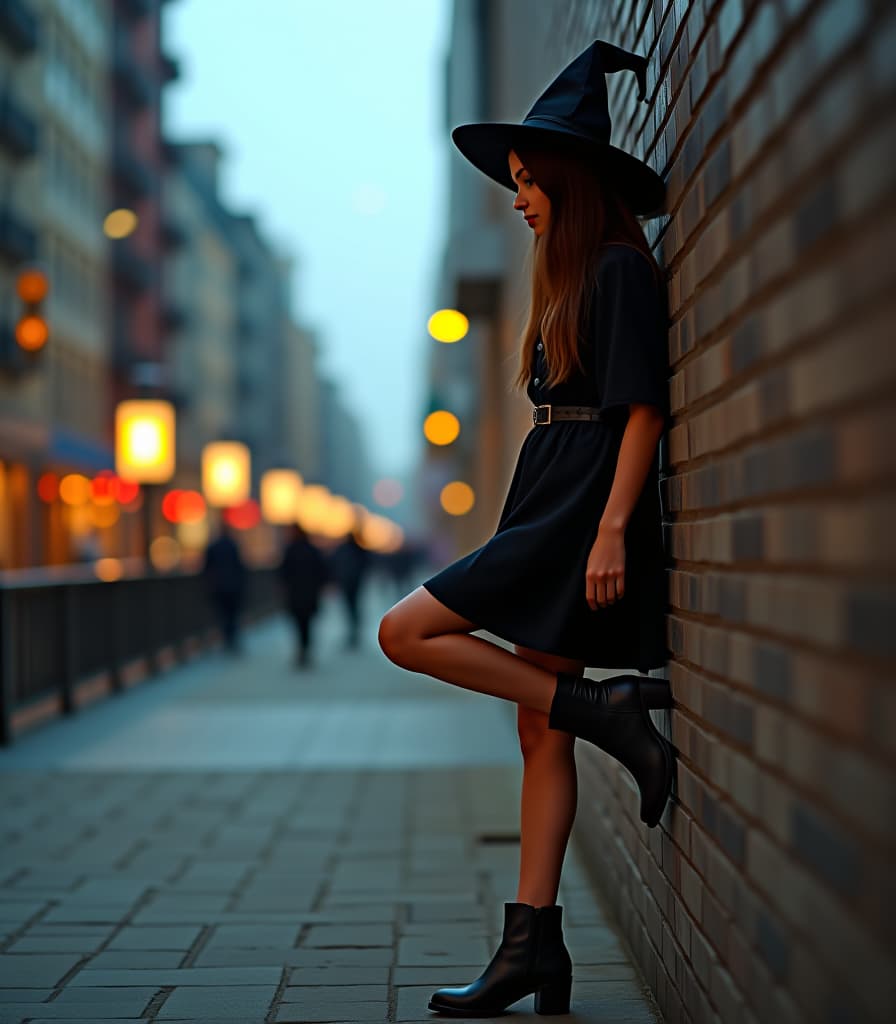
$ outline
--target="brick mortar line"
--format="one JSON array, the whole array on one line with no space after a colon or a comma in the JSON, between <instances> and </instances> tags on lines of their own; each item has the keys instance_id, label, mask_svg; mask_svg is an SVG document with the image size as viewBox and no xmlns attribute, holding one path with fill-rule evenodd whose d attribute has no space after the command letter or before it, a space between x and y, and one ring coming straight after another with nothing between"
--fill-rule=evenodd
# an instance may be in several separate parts
<instances>
[{"instance_id":1,"label":"brick mortar line","mask_svg":"<svg viewBox=\"0 0 896 1024\"><path fill-rule=\"evenodd\" d=\"M156 1021L158 1012L162 1009L169 996L176 990L176 986L160 986L158 990L141 1013L141 1018L148 1017L152 1023Z\"/></svg>"},{"instance_id":2,"label":"brick mortar line","mask_svg":"<svg viewBox=\"0 0 896 1024\"><path fill-rule=\"evenodd\" d=\"M724 121L704 144L701 157L688 180L693 180L704 167L717 146L710 148L706 143L716 140L721 141L721 133L727 125L730 129L746 112L755 97L760 85L788 51L793 40L799 38L806 26L822 8L824 0L816 0L782 28L774 44L761 63L754 66L749 84L733 106L729 107ZM717 85L724 80L738 48L753 24L752 15L760 4L754 1L737 33L730 41L723 62L707 79L697 106L690 106L689 115L682 134L677 134L674 149L667 156L666 170L681 156L694 127L708 104ZM711 18L705 20L703 28L696 42L690 46L691 57L682 73L680 89L670 99L646 156L655 149L657 142L674 113L674 107L688 85L691 70L711 28L717 24L716 7ZM812 81L806 84L799 102L803 103L814 98L817 79L828 77L830 67L824 67ZM797 105L788 111L788 121L797 116L801 108ZM663 74L668 73L673 54L670 50L670 59ZM837 63L849 48L835 58ZM681 198L686 194L683 188Z\"/></svg>"},{"instance_id":3,"label":"brick mortar line","mask_svg":"<svg viewBox=\"0 0 896 1024\"><path fill-rule=\"evenodd\" d=\"M689 239L713 212L718 212L735 187L743 184L770 152L778 149L781 140L795 120L801 116L816 103L820 94L818 86L828 81L851 62L855 63L857 56L853 51L867 45L872 33L869 29L858 37L826 66L804 88L799 100L789 111L777 130L767 137L737 178L730 182L723 193L704 211L704 215L688 236ZM742 117L748 113L750 105L764 86L768 73L788 47L779 42L763 63L754 70L754 78L749 89L728 112L724 121L704 144L701 157L684 183L674 209L665 212L667 220L657 233L653 245L659 244L676 215L680 212L686 197L712 157L726 140L731 139ZM671 167L680 156L694 124L714 91L710 83L724 78L724 67L707 84L699 106L692 110L683 136L676 139L675 155L669 158L666 166ZM669 267L676 268L691 250L684 245L685 239ZM857 122L862 130L866 123L875 123L867 114ZM890 109L883 95L880 100L881 109ZM760 69L764 69L762 80L754 80ZM669 108L674 111L674 101Z\"/></svg>"},{"instance_id":4,"label":"brick mortar line","mask_svg":"<svg viewBox=\"0 0 896 1024\"><path fill-rule=\"evenodd\" d=\"M217 925L201 925L199 934L184 955L178 969L188 968L193 966L198 956L207 945L214 933L217 929Z\"/></svg>"},{"instance_id":5,"label":"brick mortar line","mask_svg":"<svg viewBox=\"0 0 896 1024\"><path fill-rule=\"evenodd\" d=\"M688 349L677 365L685 365L686 358L731 331L729 321L766 303L793 282L797 282L827 262L836 265L843 257L843 238L858 238L866 227L874 228L892 209L894 200L891 190L874 208L864 210L847 221L840 221L812 242L803 253L796 254L798 262L791 263L787 270L751 293L741 305L730 312L724 320ZM769 229L784 221L792 220L797 204L794 200L807 194L813 178L823 182L831 169L831 164L822 162L814 165L791 183L790 190L779 196L735 243L727 245L723 255L714 263L711 271L697 282L669 317L670 326L678 325L709 289L723 282L727 274L744 257L756 253L757 245ZM754 180L745 172L723 192L687 237L696 239L687 248L684 243L671 263L664 266L668 281L695 250L703 234L700 228L710 225L717 215L727 209L738 188ZM866 127L879 127L880 112L891 109L892 95L888 104L882 96L879 106L842 139L836 151L849 155L851 143L861 138Z\"/></svg>"}]
</instances>

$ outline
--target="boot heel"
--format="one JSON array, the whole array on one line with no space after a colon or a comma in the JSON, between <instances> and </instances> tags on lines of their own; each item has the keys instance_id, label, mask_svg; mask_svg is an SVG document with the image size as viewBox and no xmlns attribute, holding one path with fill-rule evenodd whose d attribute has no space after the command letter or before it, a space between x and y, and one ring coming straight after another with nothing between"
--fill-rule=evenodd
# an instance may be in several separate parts
<instances>
[{"instance_id":1,"label":"boot heel","mask_svg":"<svg viewBox=\"0 0 896 1024\"><path fill-rule=\"evenodd\" d=\"M571 977L562 981L550 983L544 986L535 993L534 1007L537 1014L544 1015L560 1015L569 1013L572 978Z\"/></svg>"},{"instance_id":2,"label":"boot heel","mask_svg":"<svg viewBox=\"0 0 896 1024\"><path fill-rule=\"evenodd\" d=\"M672 708L674 703L670 684L665 680L639 680L639 691L644 708L651 709Z\"/></svg>"}]
</instances>

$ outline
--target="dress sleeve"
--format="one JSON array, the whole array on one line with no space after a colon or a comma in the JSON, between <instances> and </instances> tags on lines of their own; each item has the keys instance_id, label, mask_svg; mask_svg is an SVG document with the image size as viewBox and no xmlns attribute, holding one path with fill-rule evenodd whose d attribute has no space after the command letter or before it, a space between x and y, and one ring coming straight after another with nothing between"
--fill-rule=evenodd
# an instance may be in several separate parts
<instances>
[{"instance_id":1,"label":"dress sleeve","mask_svg":"<svg viewBox=\"0 0 896 1024\"><path fill-rule=\"evenodd\" d=\"M608 248L598 270L594 326L596 383L602 409L615 409L614 415L623 414L628 403L645 403L658 406L668 420L669 414L669 373L666 305L652 268L646 257L631 246L615 245Z\"/></svg>"}]
</instances>

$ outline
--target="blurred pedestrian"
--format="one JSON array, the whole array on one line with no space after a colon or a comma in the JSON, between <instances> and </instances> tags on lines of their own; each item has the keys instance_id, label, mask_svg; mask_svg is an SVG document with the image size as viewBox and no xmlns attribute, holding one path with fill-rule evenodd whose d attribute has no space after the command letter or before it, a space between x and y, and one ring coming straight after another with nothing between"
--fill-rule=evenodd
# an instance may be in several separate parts
<instances>
[{"instance_id":1,"label":"blurred pedestrian","mask_svg":"<svg viewBox=\"0 0 896 1024\"><path fill-rule=\"evenodd\" d=\"M346 650L356 650L360 645L360 630L361 624L360 595L361 587L370 565L370 554L360 543L360 531L356 526L330 554L330 573L340 592L348 618L348 630L346 642Z\"/></svg>"},{"instance_id":2,"label":"blurred pedestrian","mask_svg":"<svg viewBox=\"0 0 896 1024\"><path fill-rule=\"evenodd\" d=\"M298 667L312 667L312 628L313 620L319 610L320 596L328 578L326 561L320 549L310 541L306 532L299 524L291 524L278 571L284 590L286 608L294 623L296 639L296 651L294 664Z\"/></svg>"},{"instance_id":3,"label":"blurred pedestrian","mask_svg":"<svg viewBox=\"0 0 896 1024\"><path fill-rule=\"evenodd\" d=\"M234 531L226 519L222 519L218 535L206 548L201 572L205 580L206 590L225 641L225 649L232 654L239 653L241 647L239 635L239 619L245 596L247 577L247 571L234 535Z\"/></svg>"},{"instance_id":4,"label":"blurred pedestrian","mask_svg":"<svg viewBox=\"0 0 896 1024\"><path fill-rule=\"evenodd\" d=\"M428 1008L449 1016L492 1017L532 992L538 1015L569 1013L573 965L562 934L562 907L556 903L561 870L577 806L576 736L600 748L628 769L640 791L640 818L649 827L657 826L671 791L675 751L649 718L648 709L673 705L668 682L628 673L597 680L584 676L585 668L636 667L643 672L666 663L666 590L657 447L669 417L668 328L665 283L638 217L661 213L665 181L645 162L611 145L606 74L635 71L640 99L646 99L647 60L598 39L544 90L521 124L478 123L456 127L452 137L466 159L513 194L512 206L525 219L533 239L529 320L520 338L515 384L532 402L533 425L522 443L494 534L485 543L432 576L386 613L380 625L380 645L393 662L409 670L515 702L523 766L519 881L515 901L505 903L502 943L484 971L471 984L434 991ZM513 651L470 634L484 629L513 645Z\"/></svg>"}]
</instances>

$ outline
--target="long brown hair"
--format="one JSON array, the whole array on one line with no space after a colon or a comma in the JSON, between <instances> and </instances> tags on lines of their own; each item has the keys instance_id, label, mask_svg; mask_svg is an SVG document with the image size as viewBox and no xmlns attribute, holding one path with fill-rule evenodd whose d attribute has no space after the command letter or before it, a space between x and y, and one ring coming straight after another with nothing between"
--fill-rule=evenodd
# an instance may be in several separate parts
<instances>
[{"instance_id":1,"label":"long brown hair","mask_svg":"<svg viewBox=\"0 0 896 1024\"><path fill-rule=\"evenodd\" d=\"M531 296L527 322L521 337L518 372L512 383L518 390L527 387L535 343L540 334L549 371L544 383L549 387L565 380L576 370L583 371L579 348L585 317L596 282L596 270L601 248L612 241L631 245L647 256L659 283L663 278L638 219L610 183L574 152L516 149L518 157L551 203L549 226L541 237L534 238L531 266Z\"/></svg>"}]
</instances>

